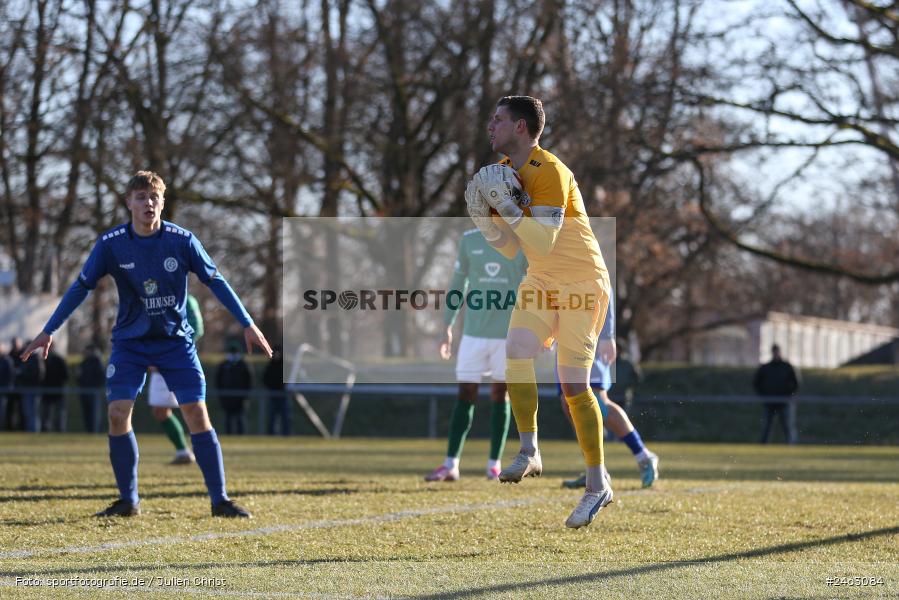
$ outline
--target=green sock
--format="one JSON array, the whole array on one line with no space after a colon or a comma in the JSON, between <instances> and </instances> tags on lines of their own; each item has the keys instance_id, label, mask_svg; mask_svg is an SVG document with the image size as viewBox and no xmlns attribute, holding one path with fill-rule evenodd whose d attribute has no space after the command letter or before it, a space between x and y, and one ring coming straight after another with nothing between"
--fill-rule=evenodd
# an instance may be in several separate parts
<instances>
[{"instance_id":1,"label":"green sock","mask_svg":"<svg viewBox=\"0 0 899 600\"><path fill-rule=\"evenodd\" d=\"M186 442L182 426L179 420L174 414L170 414L168 418L164 421L161 424L166 435L177 449L178 450L182 450L186 449Z\"/></svg>"},{"instance_id":2,"label":"green sock","mask_svg":"<svg viewBox=\"0 0 899 600\"><path fill-rule=\"evenodd\" d=\"M498 460L501 458L508 433L511 413L509 402L493 402L491 405L491 420L490 424L491 430L490 460Z\"/></svg>"},{"instance_id":3,"label":"green sock","mask_svg":"<svg viewBox=\"0 0 899 600\"><path fill-rule=\"evenodd\" d=\"M457 458L461 455L462 448L467 435L470 429L473 420L475 405L457 399L452 415L449 430L449 436L447 456Z\"/></svg>"}]
</instances>

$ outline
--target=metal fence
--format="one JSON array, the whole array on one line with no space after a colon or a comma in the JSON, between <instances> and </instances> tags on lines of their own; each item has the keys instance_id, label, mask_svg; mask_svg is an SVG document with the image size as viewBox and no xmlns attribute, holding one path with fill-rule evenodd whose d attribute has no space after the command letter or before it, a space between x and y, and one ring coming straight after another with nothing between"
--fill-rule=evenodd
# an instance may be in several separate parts
<instances>
[{"instance_id":1,"label":"metal fence","mask_svg":"<svg viewBox=\"0 0 899 600\"><path fill-rule=\"evenodd\" d=\"M255 408L258 434L266 433L266 417L265 402L274 396L283 395L292 400L322 437L330 439L340 438L352 399L357 397L362 401L371 401L388 396L394 398L417 399L426 404L427 417L420 434L433 438L438 436L438 402L453 399L459 394L456 385L386 384L288 384L283 392L261 389L242 390L210 389L207 399L235 396L247 398L248 406ZM752 395L652 395L638 393L632 401L635 408L647 405L760 404L773 399ZM899 397L848 396L850 397L799 395L791 398L790 402L801 405L891 406L899 407ZM63 394L67 402L82 395L94 394L101 398L105 395L105 388L84 388L69 386L63 388L31 387L0 387L0 397L12 394L25 395ZM338 405L332 424L327 425L306 397L313 394L334 396ZM555 386L538 386L541 399L556 398L557 392ZM481 398L489 398L490 385L482 385L479 390Z\"/></svg>"}]
</instances>

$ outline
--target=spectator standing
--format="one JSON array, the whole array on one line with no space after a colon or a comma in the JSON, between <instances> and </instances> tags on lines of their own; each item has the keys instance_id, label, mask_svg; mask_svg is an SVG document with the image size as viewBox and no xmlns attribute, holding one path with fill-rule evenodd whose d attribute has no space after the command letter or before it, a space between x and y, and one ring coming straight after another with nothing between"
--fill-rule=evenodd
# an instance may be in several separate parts
<instances>
[{"instance_id":1,"label":"spectator standing","mask_svg":"<svg viewBox=\"0 0 899 600\"><path fill-rule=\"evenodd\" d=\"M80 402L85 432L95 433L99 431L100 400L105 382L105 370L99 350L94 344L86 349L85 355L78 369L78 386L83 389L80 395ZM93 393L84 390L95 389Z\"/></svg>"},{"instance_id":2,"label":"spectator standing","mask_svg":"<svg viewBox=\"0 0 899 600\"><path fill-rule=\"evenodd\" d=\"M43 387L48 388L41 401L41 430L64 432L66 428L67 414L64 389L68 382L70 373L65 359L51 348L45 362L45 373L43 381Z\"/></svg>"},{"instance_id":3,"label":"spectator standing","mask_svg":"<svg viewBox=\"0 0 899 600\"><path fill-rule=\"evenodd\" d=\"M283 379L283 356L281 346L276 346L273 350L273 355L263 374L264 385L269 392L269 405L267 425L267 435L275 435L275 423L279 422L281 435L290 435L292 430L292 420L290 408L286 394Z\"/></svg>"},{"instance_id":4,"label":"spectator standing","mask_svg":"<svg viewBox=\"0 0 899 600\"><path fill-rule=\"evenodd\" d=\"M7 353L5 345L0 341L0 431L6 430L7 415L6 413L8 392L2 388L11 388L13 383L14 370L11 357Z\"/></svg>"},{"instance_id":5,"label":"spectator standing","mask_svg":"<svg viewBox=\"0 0 899 600\"><path fill-rule=\"evenodd\" d=\"M246 394L253 386L253 376L243 357L240 344L232 341L228 347L228 354L226 360L219 365L216 378L216 384L221 402L226 414L226 433L244 435L246 428L246 416L245 412Z\"/></svg>"},{"instance_id":6,"label":"spectator standing","mask_svg":"<svg viewBox=\"0 0 899 600\"><path fill-rule=\"evenodd\" d=\"M33 388L39 388L43 385L45 374L45 362L42 356L33 353L23 364L19 379L20 386L24 388L22 396L22 408L23 426L26 431L35 433L40 431L40 415L41 393Z\"/></svg>"},{"instance_id":7,"label":"spectator standing","mask_svg":"<svg viewBox=\"0 0 899 600\"><path fill-rule=\"evenodd\" d=\"M764 444L768 442L775 416L779 415L787 444L794 444L798 442L798 435L796 425L796 408L794 396L799 387L799 377L790 363L783 359L779 345L771 346L772 360L760 366L756 372L753 381L753 386L757 394L765 398L764 407L764 417L765 421L760 443Z\"/></svg>"},{"instance_id":8,"label":"spectator standing","mask_svg":"<svg viewBox=\"0 0 899 600\"><path fill-rule=\"evenodd\" d=\"M631 409L637 386L643 381L643 375L640 367L632 361L630 355L626 350L622 350L618 355L615 361L614 381L615 385L610 389L608 394L609 398L627 411Z\"/></svg>"},{"instance_id":9,"label":"spectator standing","mask_svg":"<svg viewBox=\"0 0 899 600\"><path fill-rule=\"evenodd\" d=\"M23 429L22 406L22 398L19 392L15 391L7 395L6 418L6 428L11 431ZM23 363L21 359L20 354L24 347L22 339L14 336L11 340L11 348L8 354L12 368L11 387L17 387L21 385L20 376L21 376Z\"/></svg>"}]
</instances>

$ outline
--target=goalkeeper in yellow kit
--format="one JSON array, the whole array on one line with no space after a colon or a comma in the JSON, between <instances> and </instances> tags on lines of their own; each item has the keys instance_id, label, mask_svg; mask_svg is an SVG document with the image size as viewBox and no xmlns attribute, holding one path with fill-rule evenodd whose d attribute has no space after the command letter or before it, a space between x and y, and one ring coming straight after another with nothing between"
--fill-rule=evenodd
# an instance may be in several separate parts
<instances>
[{"instance_id":1,"label":"goalkeeper in yellow kit","mask_svg":"<svg viewBox=\"0 0 899 600\"><path fill-rule=\"evenodd\" d=\"M534 361L543 347L557 341L559 377L587 466L587 491L565 523L570 528L588 526L600 510L611 502L613 494L603 468L602 417L596 398L588 383L599 331L609 304L611 287L608 272L585 211L585 207L573 174L559 159L538 145L545 121L541 100L526 96L501 97L487 127L492 150L505 156L499 163L482 168L467 187L465 196L469 214L490 244L511 259L521 248L530 265L519 289L506 340L507 365L506 378L512 411L520 434L521 448L511 465L499 473L500 482L519 482L524 477L541 475L542 465L537 438L537 388Z\"/></svg>"}]
</instances>

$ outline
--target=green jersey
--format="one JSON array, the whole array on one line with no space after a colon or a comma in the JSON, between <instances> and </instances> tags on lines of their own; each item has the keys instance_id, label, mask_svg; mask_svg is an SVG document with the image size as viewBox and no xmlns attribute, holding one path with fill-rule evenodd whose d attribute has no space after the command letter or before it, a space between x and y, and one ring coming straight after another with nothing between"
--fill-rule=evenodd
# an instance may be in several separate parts
<instances>
[{"instance_id":1,"label":"green jersey","mask_svg":"<svg viewBox=\"0 0 899 600\"><path fill-rule=\"evenodd\" d=\"M467 311L464 321L463 334L472 337L495 339L506 339L516 291L527 270L528 262L520 251L512 261L506 258L488 243L477 228L464 233L460 241L453 277L448 288L444 318L445 325L452 325L461 307L466 305Z\"/></svg>"},{"instance_id":2,"label":"green jersey","mask_svg":"<svg viewBox=\"0 0 899 600\"><path fill-rule=\"evenodd\" d=\"M186 307L187 321L194 330L193 338L194 342L204 335L204 322L200 310L200 306L198 300L188 293Z\"/></svg>"}]
</instances>

